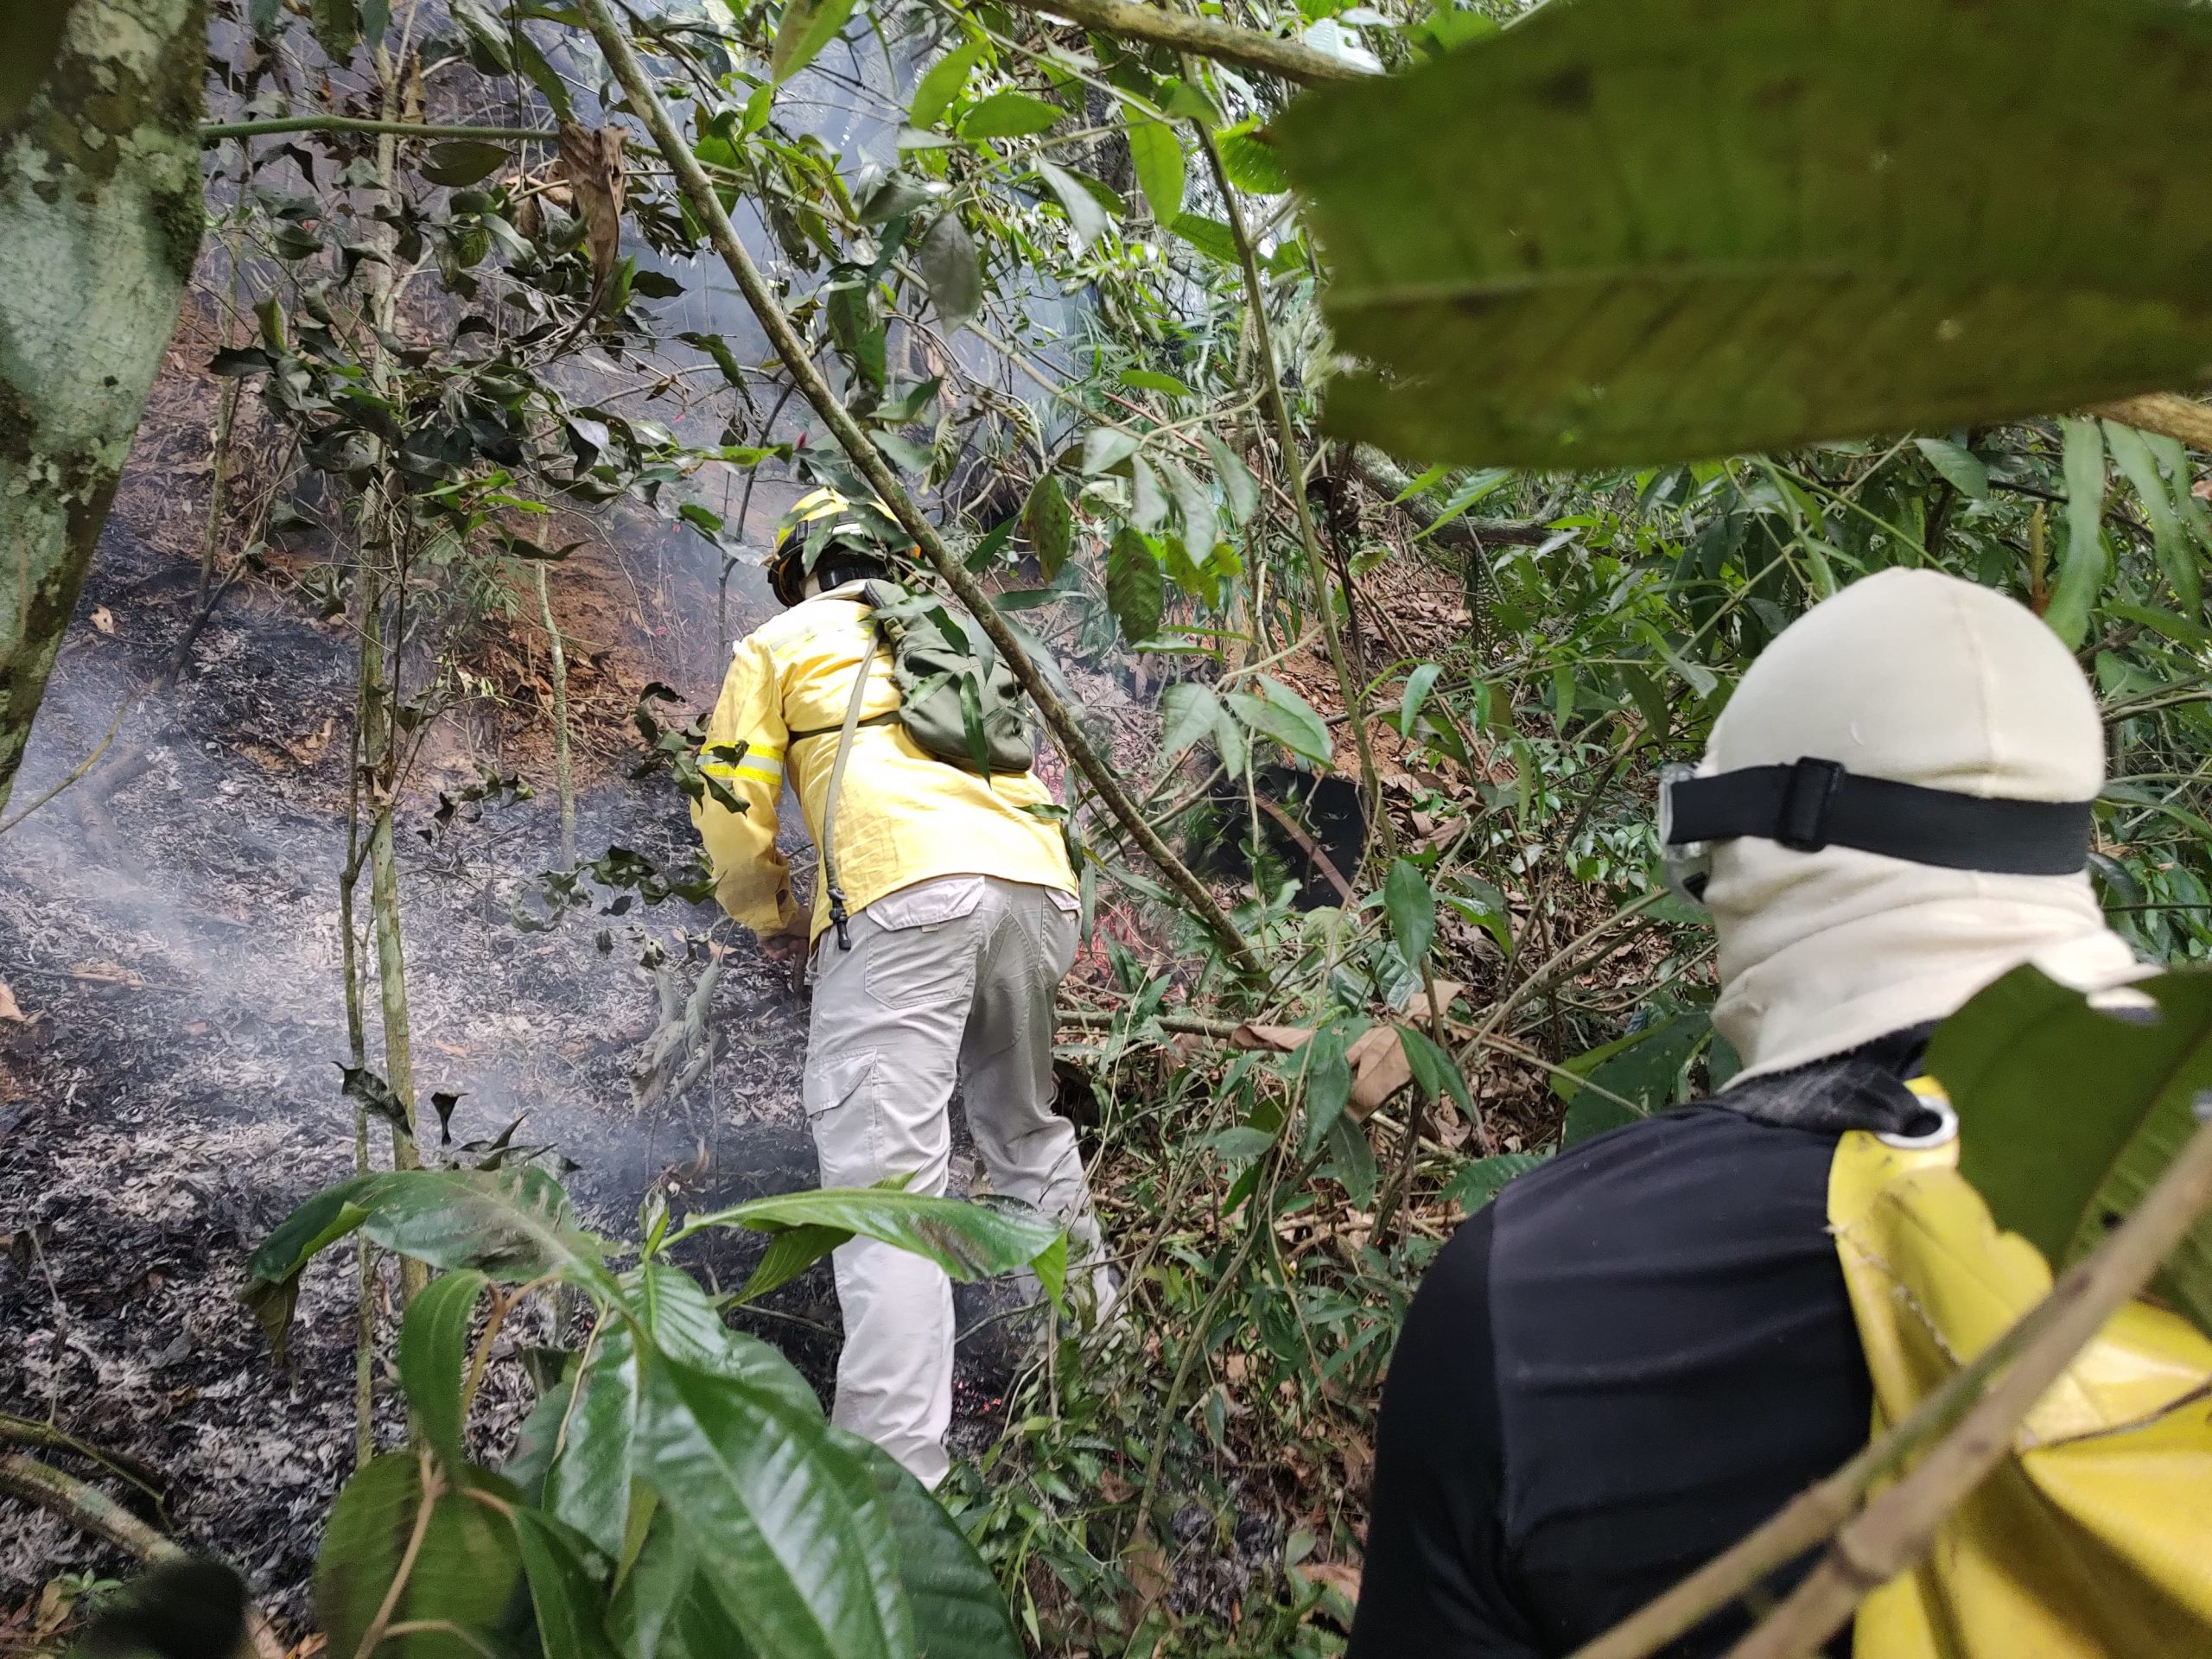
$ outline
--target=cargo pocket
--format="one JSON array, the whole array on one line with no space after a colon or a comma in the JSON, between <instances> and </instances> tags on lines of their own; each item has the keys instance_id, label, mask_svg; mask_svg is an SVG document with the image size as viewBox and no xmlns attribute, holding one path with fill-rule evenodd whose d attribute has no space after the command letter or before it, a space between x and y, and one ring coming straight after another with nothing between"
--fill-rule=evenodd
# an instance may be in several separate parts
<instances>
[{"instance_id":1,"label":"cargo pocket","mask_svg":"<svg viewBox=\"0 0 2212 1659\"><path fill-rule=\"evenodd\" d=\"M882 1175L875 1082L879 1055L871 1049L809 1066L803 1081L803 1104L817 1150L823 1186L858 1186L873 1185Z\"/></svg>"},{"instance_id":2,"label":"cargo pocket","mask_svg":"<svg viewBox=\"0 0 2212 1659\"><path fill-rule=\"evenodd\" d=\"M962 1001L972 994L981 944L982 918L977 915L984 893L983 876L963 876L928 881L892 893L870 904L861 915L874 925L866 944L865 986L869 995L882 1006L895 1009L919 1008Z\"/></svg>"}]
</instances>

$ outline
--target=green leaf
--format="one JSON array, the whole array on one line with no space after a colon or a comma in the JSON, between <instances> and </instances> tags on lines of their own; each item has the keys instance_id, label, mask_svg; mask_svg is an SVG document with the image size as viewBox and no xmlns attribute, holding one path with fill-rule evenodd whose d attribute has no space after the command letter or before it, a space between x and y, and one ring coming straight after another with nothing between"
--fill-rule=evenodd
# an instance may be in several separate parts
<instances>
[{"instance_id":1,"label":"green leaf","mask_svg":"<svg viewBox=\"0 0 2212 1659\"><path fill-rule=\"evenodd\" d=\"M1301 696L1280 682L1264 675L1258 677L1262 695L1228 692L1223 700L1245 725L1275 740L1293 753L1324 768L1330 764L1332 752L1326 721Z\"/></svg>"},{"instance_id":2,"label":"green leaf","mask_svg":"<svg viewBox=\"0 0 2212 1659\"><path fill-rule=\"evenodd\" d=\"M280 1364L286 1361L289 1324L296 1305L299 1272L321 1251L360 1228L370 1212L353 1199L369 1178L359 1178L325 1190L300 1206L257 1247L248 1262L248 1281L239 1299L254 1311Z\"/></svg>"},{"instance_id":3,"label":"green leaf","mask_svg":"<svg viewBox=\"0 0 2212 1659\"><path fill-rule=\"evenodd\" d=\"M1235 233L1225 221L1186 212L1178 215L1169 226L1175 234L1208 257L1230 269L1237 268L1240 263Z\"/></svg>"},{"instance_id":4,"label":"green leaf","mask_svg":"<svg viewBox=\"0 0 2212 1659\"><path fill-rule=\"evenodd\" d=\"M590 1543L553 1518L524 1506L513 1511L514 1533L530 1589L543 1659L618 1659L608 1630L606 1597L587 1557Z\"/></svg>"},{"instance_id":5,"label":"green leaf","mask_svg":"<svg viewBox=\"0 0 2212 1659\"><path fill-rule=\"evenodd\" d=\"M516 66L545 99L557 120L564 123L575 120L572 101L565 83L518 21L505 36ZM381 26L365 30L374 45L383 31ZM389 0L376 0L378 4L388 16ZM363 6L365 24L370 20L369 7Z\"/></svg>"},{"instance_id":6,"label":"green leaf","mask_svg":"<svg viewBox=\"0 0 2212 1659\"><path fill-rule=\"evenodd\" d=\"M769 1391L666 1361L647 1366L638 1433L637 1469L693 1543L702 1571L723 1611L756 1649L785 1659L901 1659L915 1650L912 1617L898 1580L898 1556L886 1511L864 1467L830 1439L828 1425Z\"/></svg>"},{"instance_id":7,"label":"green leaf","mask_svg":"<svg viewBox=\"0 0 2212 1659\"><path fill-rule=\"evenodd\" d=\"M347 1481L328 1517L313 1577L315 1623L334 1653L354 1654L385 1602L423 1508L423 1459L411 1452L376 1456ZM513 1530L501 1514L448 1486L433 1500L421 1545L390 1623L441 1620L472 1632L489 1633L501 1625L521 1580L521 1561ZM386 1640L378 1649L378 1659L483 1659L467 1640L442 1631L420 1631ZM513 1502L513 1488L481 1471L465 1471L466 1484Z\"/></svg>"},{"instance_id":8,"label":"green leaf","mask_svg":"<svg viewBox=\"0 0 2212 1659\"><path fill-rule=\"evenodd\" d=\"M474 185L509 162L512 151L501 143L473 140L461 140L439 143L432 147L418 170L432 182L442 186L459 188Z\"/></svg>"},{"instance_id":9,"label":"green leaf","mask_svg":"<svg viewBox=\"0 0 2212 1659\"><path fill-rule=\"evenodd\" d=\"M1950 440L1923 437L1915 440L1917 448L1942 477L1953 485L1962 495L1974 499L1986 499L1990 493L1986 466L1967 448Z\"/></svg>"},{"instance_id":10,"label":"green leaf","mask_svg":"<svg viewBox=\"0 0 2212 1659\"><path fill-rule=\"evenodd\" d=\"M949 329L956 329L978 312L983 297L982 273L974 244L957 213L946 212L932 224L918 250L919 267L941 321Z\"/></svg>"},{"instance_id":11,"label":"green leaf","mask_svg":"<svg viewBox=\"0 0 2212 1659\"><path fill-rule=\"evenodd\" d=\"M1355 1207L1364 1208L1375 1198L1377 1185L1377 1172L1372 1147L1360 1125L1350 1113L1338 1114L1325 1138L1331 1154L1319 1173L1341 1181Z\"/></svg>"},{"instance_id":12,"label":"green leaf","mask_svg":"<svg viewBox=\"0 0 2212 1659\"><path fill-rule=\"evenodd\" d=\"M2193 624L2202 615L2202 589L2196 550L2184 529L2154 453L2142 435L2131 427L2107 420L2102 423L2106 444L2137 494L2153 533L2155 556L2186 618ZM2186 493L2189 475L2185 470L2179 474L2181 490Z\"/></svg>"},{"instance_id":13,"label":"green leaf","mask_svg":"<svg viewBox=\"0 0 2212 1659\"><path fill-rule=\"evenodd\" d=\"M1230 449L1216 434L1210 430L1202 433L1202 440L1213 466L1217 480L1221 484L1230 508L1231 521L1240 525L1245 523L1257 508L1259 495L1258 482L1240 456Z\"/></svg>"},{"instance_id":14,"label":"green leaf","mask_svg":"<svg viewBox=\"0 0 2212 1659\"><path fill-rule=\"evenodd\" d=\"M1129 518L1137 529L1149 536L1160 531L1168 514L1168 500L1160 486L1158 474L1141 454L1131 457L1128 472L1131 481Z\"/></svg>"},{"instance_id":15,"label":"green leaf","mask_svg":"<svg viewBox=\"0 0 2212 1659\"><path fill-rule=\"evenodd\" d=\"M865 1466L887 1509L896 1541L899 1577L912 1613L918 1654L950 1659L1021 1659L1023 1653L1005 1599L990 1572L957 1522L920 1482L889 1453L856 1436L833 1430L833 1439Z\"/></svg>"},{"instance_id":16,"label":"green leaf","mask_svg":"<svg viewBox=\"0 0 2212 1659\"><path fill-rule=\"evenodd\" d=\"M995 92L973 105L959 121L959 136L971 142L1030 136L1050 129L1067 113L1058 105L1025 92L1009 90Z\"/></svg>"},{"instance_id":17,"label":"green leaf","mask_svg":"<svg viewBox=\"0 0 2212 1659\"><path fill-rule=\"evenodd\" d=\"M1401 734L1410 735L1415 721L1442 672L1441 665L1432 663L1424 663L1416 667L1408 677L1402 699L1399 724Z\"/></svg>"},{"instance_id":18,"label":"green leaf","mask_svg":"<svg viewBox=\"0 0 2212 1659\"><path fill-rule=\"evenodd\" d=\"M1181 524L1185 548L1195 558L1203 558L1211 553L1220 536L1211 491L1177 461L1162 461L1160 470L1164 474Z\"/></svg>"},{"instance_id":19,"label":"green leaf","mask_svg":"<svg viewBox=\"0 0 2212 1659\"><path fill-rule=\"evenodd\" d=\"M1548 1154L1506 1153L1475 1159L1462 1167L1440 1194L1444 1200L1456 1204L1470 1216L1491 1202L1511 1179L1537 1166L1547 1160Z\"/></svg>"},{"instance_id":20,"label":"green leaf","mask_svg":"<svg viewBox=\"0 0 2212 1659\"><path fill-rule=\"evenodd\" d=\"M2069 416L2063 420L2064 473L2068 493L2068 542L2044 620L2070 650L2078 648L2088 630L2090 612L2111 571L2103 544L2101 521L2107 480L2102 438L2096 421Z\"/></svg>"},{"instance_id":21,"label":"green leaf","mask_svg":"<svg viewBox=\"0 0 2212 1659\"><path fill-rule=\"evenodd\" d=\"M2204 503L2192 493L2190 467L2185 449L2178 441L2163 435L2142 434L2164 473L2174 480L2174 505L2201 548L2212 552L2212 512L2209 512Z\"/></svg>"},{"instance_id":22,"label":"green leaf","mask_svg":"<svg viewBox=\"0 0 2212 1659\"><path fill-rule=\"evenodd\" d=\"M1192 388L1175 377L1159 372L1140 368L1125 369L1120 377L1123 385L1133 389L1155 391L1172 397L1188 398L1195 395Z\"/></svg>"},{"instance_id":23,"label":"green leaf","mask_svg":"<svg viewBox=\"0 0 2212 1659\"><path fill-rule=\"evenodd\" d=\"M970 40L945 54L918 81L908 112L908 123L914 128L925 130L934 125L965 87L971 73L988 48L986 41Z\"/></svg>"},{"instance_id":24,"label":"green leaf","mask_svg":"<svg viewBox=\"0 0 2212 1659\"><path fill-rule=\"evenodd\" d=\"M1083 474L1087 476L1112 470L1136 453L1141 440L1136 435L1121 429L1103 427L1091 429L1085 436L1080 463Z\"/></svg>"},{"instance_id":25,"label":"green leaf","mask_svg":"<svg viewBox=\"0 0 2212 1659\"><path fill-rule=\"evenodd\" d=\"M1769 0L1611 0L1543 7L1504 30L1408 72L1306 92L1274 119L1277 146L1333 270L1325 307L1338 347L1372 365L1331 385L1326 425L1408 459L1582 469L1705 458L1873 433L1941 431L2089 405L2134 391L2192 385L2212 356L2212 180L2200 162L2212 140L2212 14L2156 0L2085 0L2024 8L1890 0L1780 8Z\"/></svg>"},{"instance_id":26,"label":"green leaf","mask_svg":"<svg viewBox=\"0 0 2212 1659\"><path fill-rule=\"evenodd\" d=\"M310 28L315 40L334 66L344 67L352 57L359 37L359 12L355 0L311 0L309 10Z\"/></svg>"},{"instance_id":27,"label":"green leaf","mask_svg":"<svg viewBox=\"0 0 2212 1659\"><path fill-rule=\"evenodd\" d=\"M1410 1026L1400 1026L1396 1029L1416 1086L1432 1101L1452 1097L1472 1117L1475 1111L1472 1093L1454 1058L1425 1033Z\"/></svg>"},{"instance_id":28,"label":"green leaf","mask_svg":"<svg viewBox=\"0 0 2212 1659\"><path fill-rule=\"evenodd\" d=\"M911 214L935 199L927 184L904 171L894 170L883 175L858 200L858 218L862 225L876 225Z\"/></svg>"},{"instance_id":29,"label":"green leaf","mask_svg":"<svg viewBox=\"0 0 2212 1659\"><path fill-rule=\"evenodd\" d=\"M468 1357L470 1329L477 1303L489 1281L481 1272L463 1268L435 1278L410 1301L403 1319L397 1354L401 1385L428 1440L450 1470L467 1464L461 1396L464 1367Z\"/></svg>"},{"instance_id":30,"label":"green leaf","mask_svg":"<svg viewBox=\"0 0 2212 1659\"><path fill-rule=\"evenodd\" d=\"M626 1287L625 1300L656 1346L669 1357L692 1369L739 1381L776 1395L795 1409L820 1418L822 1409L812 1389L778 1351L759 1339L731 1329L696 1282L679 1269L659 1264L646 1264Z\"/></svg>"},{"instance_id":31,"label":"green leaf","mask_svg":"<svg viewBox=\"0 0 2212 1659\"><path fill-rule=\"evenodd\" d=\"M1086 249L1111 226L1111 219L1096 195L1074 175L1048 160L1039 157L1035 168L1062 206L1075 234L1079 249Z\"/></svg>"},{"instance_id":32,"label":"green leaf","mask_svg":"<svg viewBox=\"0 0 2212 1659\"><path fill-rule=\"evenodd\" d=\"M546 1473L540 1505L612 1560L620 1560L631 1513L632 1450L640 1383L639 1357L631 1330L615 1319L604 1319L572 1381L572 1393L556 1454Z\"/></svg>"},{"instance_id":33,"label":"green leaf","mask_svg":"<svg viewBox=\"0 0 2212 1659\"><path fill-rule=\"evenodd\" d=\"M1963 1125L1959 1171L1980 1192L1999 1227L2026 1237L2060 1273L2094 1249L2114 1223L2131 1213L2196 1128L2191 1102L2212 1084L2212 974L2176 971L2137 984L2156 1004L2154 1017L2123 1017L2092 1008L2084 996L2023 966L1980 993L1937 1029L1926 1065L1950 1096ZM2212 1335L2212 1216L2201 1217L2152 1284L2154 1292Z\"/></svg>"},{"instance_id":34,"label":"green leaf","mask_svg":"<svg viewBox=\"0 0 2212 1659\"><path fill-rule=\"evenodd\" d=\"M1127 135L1136 179L1155 221L1163 227L1172 226L1181 213L1185 186L1186 163L1179 135L1171 124L1133 110L1125 110Z\"/></svg>"},{"instance_id":35,"label":"green leaf","mask_svg":"<svg viewBox=\"0 0 2212 1659\"><path fill-rule=\"evenodd\" d=\"M645 1538L614 1595L608 1622L625 1655L660 1656L683 1651L680 1642L663 1646L664 1631L672 1635L680 1628L680 1611L695 1593L708 1594L699 1580L696 1550L692 1536L656 1501ZM750 1650L731 1630L728 1647L749 1656Z\"/></svg>"},{"instance_id":36,"label":"green leaf","mask_svg":"<svg viewBox=\"0 0 2212 1659\"><path fill-rule=\"evenodd\" d=\"M1289 181L1272 142L1255 121L1248 121L1216 134L1216 143L1225 175L1236 189L1260 195L1279 194L1288 190Z\"/></svg>"},{"instance_id":37,"label":"green leaf","mask_svg":"<svg viewBox=\"0 0 2212 1659\"><path fill-rule=\"evenodd\" d=\"M1165 761L1176 758L1212 734L1224 715L1212 688L1200 682L1186 681L1170 683L1162 693L1162 733L1160 759Z\"/></svg>"},{"instance_id":38,"label":"green leaf","mask_svg":"<svg viewBox=\"0 0 2212 1659\"><path fill-rule=\"evenodd\" d=\"M1106 578L1107 603L1126 640L1134 645L1151 638L1158 632L1166 603L1162 572L1145 537L1133 526L1124 525L1117 531L1109 552Z\"/></svg>"},{"instance_id":39,"label":"green leaf","mask_svg":"<svg viewBox=\"0 0 2212 1659\"><path fill-rule=\"evenodd\" d=\"M1023 531L1039 560L1039 569L1047 583L1056 579L1067 559L1072 542L1073 521L1070 505L1057 476L1049 471L1041 474L1033 485L1024 507Z\"/></svg>"},{"instance_id":40,"label":"green leaf","mask_svg":"<svg viewBox=\"0 0 2212 1659\"><path fill-rule=\"evenodd\" d=\"M772 45L770 63L772 79L779 86L802 69L841 34L854 8L855 0L791 0L781 16Z\"/></svg>"},{"instance_id":41,"label":"green leaf","mask_svg":"<svg viewBox=\"0 0 2212 1659\"><path fill-rule=\"evenodd\" d=\"M1325 1027L1310 1037L1289 1062L1303 1078L1305 1110L1304 1154L1309 1157L1333 1130L1350 1100L1352 1080L1342 1033L1334 1027Z\"/></svg>"},{"instance_id":42,"label":"green leaf","mask_svg":"<svg viewBox=\"0 0 2212 1659\"><path fill-rule=\"evenodd\" d=\"M961 1281L989 1277L1030 1265L1058 1239L1058 1230L1030 1211L879 1187L813 1189L754 1199L685 1222L685 1233L704 1227L738 1227L777 1233L806 1226L839 1233L838 1242L858 1234L924 1255Z\"/></svg>"},{"instance_id":43,"label":"green leaf","mask_svg":"<svg viewBox=\"0 0 2212 1659\"><path fill-rule=\"evenodd\" d=\"M1640 1121L1642 1115L1618 1101L1586 1089L1576 1095L1563 1120L1560 1147L1572 1147L1585 1140Z\"/></svg>"},{"instance_id":44,"label":"green leaf","mask_svg":"<svg viewBox=\"0 0 2212 1659\"><path fill-rule=\"evenodd\" d=\"M1394 861L1386 880L1384 890L1385 906L1395 939L1407 964L1417 972L1435 936L1436 899L1422 871L1402 857Z\"/></svg>"}]
</instances>

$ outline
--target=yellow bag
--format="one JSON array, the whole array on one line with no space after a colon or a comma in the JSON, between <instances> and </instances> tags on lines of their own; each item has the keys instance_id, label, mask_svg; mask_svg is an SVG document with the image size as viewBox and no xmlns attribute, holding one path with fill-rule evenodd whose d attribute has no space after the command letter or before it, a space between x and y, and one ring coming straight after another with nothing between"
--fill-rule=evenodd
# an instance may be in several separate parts
<instances>
[{"instance_id":1,"label":"yellow bag","mask_svg":"<svg viewBox=\"0 0 2212 1659\"><path fill-rule=\"evenodd\" d=\"M2018 1432L2013 1453L1944 1524L1927 1560L1863 1602L1853 1630L1856 1659L2167 1659L2212 1655L2212 1343L2180 1316L2139 1301L2120 1310L2037 1405ZM1956 1133L1932 1146L1890 1144L1872 1132L1845 1134L1831 1166L1827 1206L1875 1392L1874 1435L1902 1419L2048 1292L2053 1275L2038 1250L2020 1237L1998 1231L1980 1196L1958 1174ZM1910 1084L1955 1125L1941 1089L1927 1078Z\"/></svg>"}]
</instances>

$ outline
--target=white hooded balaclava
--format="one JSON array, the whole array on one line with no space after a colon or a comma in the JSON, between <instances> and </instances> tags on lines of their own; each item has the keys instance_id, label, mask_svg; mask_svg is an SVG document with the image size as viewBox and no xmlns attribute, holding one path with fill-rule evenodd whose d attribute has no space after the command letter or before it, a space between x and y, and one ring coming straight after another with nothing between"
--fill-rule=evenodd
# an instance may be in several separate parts
<instances>
[{"instance_id":1,"label":"white hooded balaclava","mask_svg":"<svg viewBox=\"0 0 2212 1659\"><path fill-rule=\"evenodd\" d=\"M1713 729L1701 774L1821 757L1859 774L1986 798L2075 802L2095 797L2104 783L2103 728L2089 684L2065 647L2031 612L1993 591L1936 572L1894 570L1866 578L1814 607L1783 632L1752 665ZM2104 920L2086 875L1998 874L1932 867L1837 846L1802 853L1759 837L1717 842L1703 897L1717 927L1719 991L1713 1021L1744 1060L1738 1080L1792 1068L1953 1012L1977 991L2024 962L2085 992L2109 988L2145 971Z\"/></svg>"}]
</instances>

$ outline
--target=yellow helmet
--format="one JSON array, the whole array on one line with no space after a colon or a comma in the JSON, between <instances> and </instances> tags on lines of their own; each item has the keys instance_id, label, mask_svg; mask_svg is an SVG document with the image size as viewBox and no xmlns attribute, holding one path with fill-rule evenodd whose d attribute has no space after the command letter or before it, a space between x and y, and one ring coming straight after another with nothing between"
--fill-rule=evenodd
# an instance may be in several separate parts
<instances>
[{"instance_id":1,"label":"yellow helmet","mask_svg":"<svg viewBox=\"0 0 2212 1659\"><path fill-rule=\"evenodd\" d=\"M826 486L803 496L783 518L766 569L771 586L779 601L787 606L797 604L804 595L807 577L832 549L842 549L889 566L911 550L911 538L887 507L873 498L862 504Z\"/></svg>"}]
</instances>

